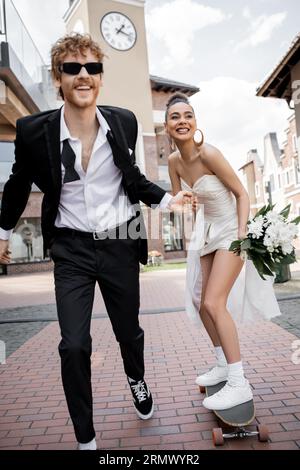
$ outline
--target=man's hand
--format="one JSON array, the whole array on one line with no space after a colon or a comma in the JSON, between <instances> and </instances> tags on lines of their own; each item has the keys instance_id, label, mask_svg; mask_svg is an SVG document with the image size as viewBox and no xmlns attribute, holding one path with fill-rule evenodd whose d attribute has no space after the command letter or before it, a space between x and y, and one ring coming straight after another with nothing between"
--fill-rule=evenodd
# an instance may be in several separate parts
<instances>
[{"instance_id":1,"label":"man's hand","mask_svg":"<svg viewBox=\"0 0 300 470\"><path fill-rule=\"evenodd\" d=\"M0 240L0 264L9 264L11 260L10 254L11 254L10 250L9 249L9 241L7 240Z\"/></svg>"},{"instance_id":2,"label":"man's hand","mask_svg":"<svg viewBox=\"0 0 300 470\"><path fill-rule=\"evenodd\" d=\"M177 211L181 212L184 211L184 206L188 204L191 204L192 200L192 192L186 191L180 191L172 198L169 204L170 209L173 211Z\"/></svg>"}]
</instances>

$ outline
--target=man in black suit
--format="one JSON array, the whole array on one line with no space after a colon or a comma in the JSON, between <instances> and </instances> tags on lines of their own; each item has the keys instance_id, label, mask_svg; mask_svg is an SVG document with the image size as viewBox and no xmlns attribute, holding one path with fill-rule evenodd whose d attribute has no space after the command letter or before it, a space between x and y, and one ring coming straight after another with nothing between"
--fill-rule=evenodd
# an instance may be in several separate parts
<instances>
[{"instance_id":1,"label":"man in black suit","mask_svg":"<svg viewBox=\"0 0 300 470\"><path fill-rule=\"evenodd\" d=\"M139 262L147 264L147 241L139 201L162 208L182 206L192 195L187 192L180 192L173 198L158 186L148 181L135 164L135 148L137 136L137 122L133 113L124 109L108 106L95 106L102 81L102 66L103 54L99 46L88 35L72 34L58 40L51 50L53 78L65 103L61 109L41 113L18 120L15 144L15 160L11 175L4 188L0 221L0 263L10 263L9 237L25 208L33 182L44 194L42 208L42 227L45 255L49 248L54 264L55 288L58 316L62 339L59 345L61 360L63 386L79 449L96 449L96 444L93 423L90 355L92 351L90 329L95 283L99 284L116 338L119 343L125 371L132 394L136 411L140 418L147 419L153 415L153 402L151 392L144 379L144 333L139 324Z\"/></svg>"}]
</instances>

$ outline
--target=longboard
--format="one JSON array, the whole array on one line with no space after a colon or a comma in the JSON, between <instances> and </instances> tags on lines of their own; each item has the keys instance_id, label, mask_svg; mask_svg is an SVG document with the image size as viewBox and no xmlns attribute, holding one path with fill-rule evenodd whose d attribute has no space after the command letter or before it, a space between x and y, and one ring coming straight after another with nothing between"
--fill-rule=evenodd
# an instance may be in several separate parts
<instances>
[{"instance_id":1,"label":"longboard","mask_svg":"<svg viewBox=\"0 0 300 470\"><path fill-rule=\"evenodd\" d=\"M255 410L254 401L252 400L247 402L225 410L213 410L218 419L228 426L236 428L235 431L228 433L223 433L222 428L214 428L212 431L212 439L215 446L219 446L224 444L224 439L237 437L242 438L256 435L261 442L267 442L269 438L268 428L264 425L261 424L257 426L257 431L250 431L244 428L255 419ZM222 382L216 385L204 387L200 385L200 392L203 393L205 392L207 397L208 397L216 393L225 386L226 382Z\"/></svg>"}]
</instances>

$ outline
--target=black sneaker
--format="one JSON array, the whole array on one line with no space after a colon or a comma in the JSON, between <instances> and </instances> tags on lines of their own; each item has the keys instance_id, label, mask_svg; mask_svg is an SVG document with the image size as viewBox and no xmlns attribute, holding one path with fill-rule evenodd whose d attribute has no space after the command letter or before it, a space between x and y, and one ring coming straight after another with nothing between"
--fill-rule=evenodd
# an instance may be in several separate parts
<instances>
[{"instance_id":1,"label":"black sneaker","mask_svg":"<svg viewBox=\"0 0 300 470\"><path fill-rule=\"evenodd\" d=\"M128 382L134 399L133 403L137 414L141 419L146 420L151 418L154 410L154 406L152 396L149 388L143 379L136 381L127 376Z\"/></svg>"}]
</instances>

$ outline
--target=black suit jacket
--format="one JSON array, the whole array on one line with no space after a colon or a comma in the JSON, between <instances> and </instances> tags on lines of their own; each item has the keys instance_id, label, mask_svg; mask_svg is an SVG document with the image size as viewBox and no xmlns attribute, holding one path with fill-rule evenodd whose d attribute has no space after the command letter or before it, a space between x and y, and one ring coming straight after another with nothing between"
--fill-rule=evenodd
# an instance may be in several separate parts
<instances>
[{"instance_id":1,"label":"black suit jacket","mask_svg":"<svg viewBox=\"0 0 300 470\"><path fill-rule=\"evenodd\" d=\"M6 230L14 228L26 207L33 182L44 194L42 205L42 229L45 257L53 239L54 223L57 215L62 185L60 141L60 123L61 109L39 113L17 120L15 147L15 160L10 177L4 186L0 219L0 227ZM99 106L100 111L108 123L111 130L111 138L114 163L122 171L122 185L132 204L138 204L141 230L140 247L140 263L147 264L147 243L145 227L142 214L139 205L139 200L148 205L158 205L165 193L165 191L145 178L135 163L135 153L129 154L128 148L135 149L137 134L137 122L134 114L130 110L108 106Z\"/></svg>"}]
</instances>

